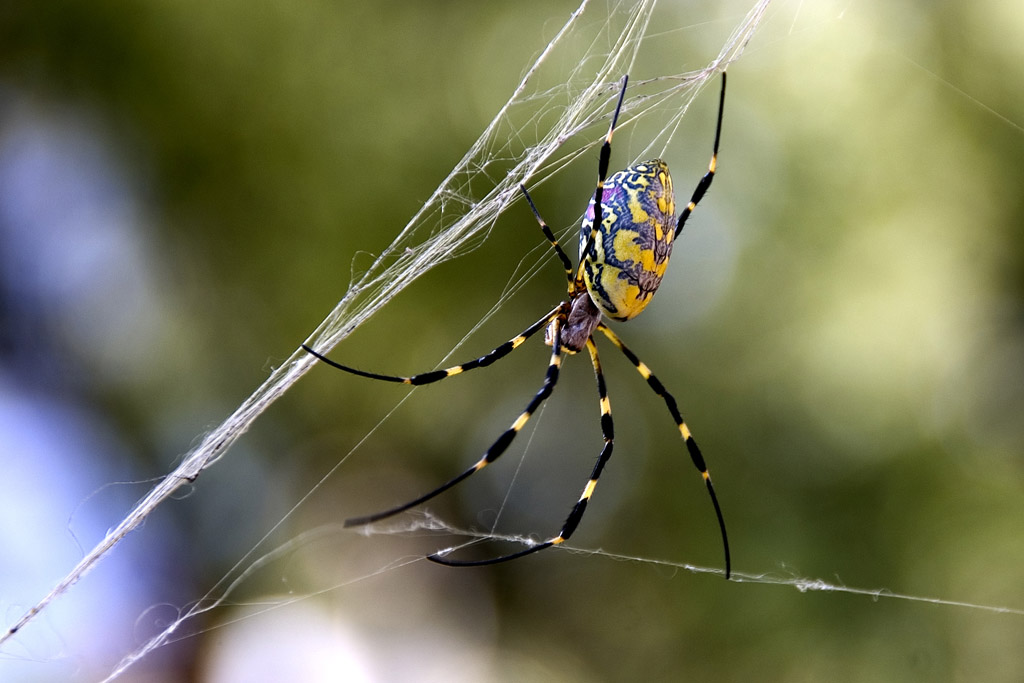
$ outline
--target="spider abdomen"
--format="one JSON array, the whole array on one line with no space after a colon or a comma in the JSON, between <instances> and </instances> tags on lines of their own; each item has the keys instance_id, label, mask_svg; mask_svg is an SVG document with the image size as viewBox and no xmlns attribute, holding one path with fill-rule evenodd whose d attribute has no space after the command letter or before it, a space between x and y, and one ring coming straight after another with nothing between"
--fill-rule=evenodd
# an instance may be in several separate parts
<instances>
[{"instance_id":1,"label":"spider abdomen","mask_svg":"<svg viewBox=\"0 0 1024 683\"><path fill-rule=\"evenodd\" d=\"M670 259L676 223L673 187L667 164L658 158L631 166L612 175L604 185L602 204L602 218L591 254L579 256L584 262L585 283L595 304L609 317L616 320L630 320L645 309L659 286ZM594 202L593 198L582 221L580 247L581 252L590 236L594 220Z\"/></svg>"}]
</instances>

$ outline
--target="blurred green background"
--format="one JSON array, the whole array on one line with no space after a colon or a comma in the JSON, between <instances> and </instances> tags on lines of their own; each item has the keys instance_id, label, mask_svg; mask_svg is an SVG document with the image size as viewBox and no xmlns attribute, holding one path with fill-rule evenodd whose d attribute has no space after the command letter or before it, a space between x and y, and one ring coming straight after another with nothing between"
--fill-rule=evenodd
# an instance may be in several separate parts
<instances>
[{"instance_id":1,"label":"blurred green background","mask_svg":"<svg viewBox=\"0 0 1024 683\"><path fill-rule=\"evenodd\" d=\"M0 612L8 625L45 593L203 433L219 423L318 325L369 258L387 245L479 135L576 2L111 2L5 3L0 9L0 505ZM1024 9L1016 2L878 2L775 3L744 57L731 67L719 176L679 242L665 284L646 315L616 329L674 392L709 461L730 530L735 572L818 578L851 586L1024 610ZM335 527L342 519L399 503L462 471L519 412L542 379L548 348L534 341L496 367L417 391L380 425L406 392L317 367L272 408L237 446L2 652L0 678L13 681L95 680L194 602L224 594L221 578L285 543L287 551L246 575L224 604L186 622L167 645L138 663L123 680L828 681L1018 681L1024 679L1024 616L737 582L642 563L558 551L471 572L408 561L454 540L422 533L366 536ZM616 451L573 546L717 568L722 554L710 505L667 413L628 364L608 347L603 356L617 427ZM570 358L555 396L503 461L428 506L453 525L487 527L501 508L501 531L549 535L561 524L600 447L593 381L585 358ZM544 242L521 202L476 252L428 273L332 353L344 362L384 372L409 373L433 368L494 305L525 254ZM695 70L711 60L750 6L749 2L663 2L634 79ZM461 347L455 361L481 353L522 329L562 296L561 269L552 262ZM717 83L699 95L666 157L684 195L706 169ZM535 198L551 225L572 232L594 182L590 156L538 189ZM624 166L644 149L644 139L617 135L613 166ZM357 449L278 527L277 523L353 449Z\"/></svg>"}]
</instances>

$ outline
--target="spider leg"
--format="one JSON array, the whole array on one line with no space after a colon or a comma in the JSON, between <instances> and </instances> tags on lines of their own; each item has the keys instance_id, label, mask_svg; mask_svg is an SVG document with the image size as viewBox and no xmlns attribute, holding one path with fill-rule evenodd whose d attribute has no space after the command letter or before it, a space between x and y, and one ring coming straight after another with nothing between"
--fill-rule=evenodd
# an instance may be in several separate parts
<instances>
[{"instance_id":1,"label":"spider leg","mask_svg":"<svg viewBox=\"0 0 1024 683\"><path fill-rule=\"evenodd\" d=\"M520 184L520 189L528 202L529 206L541 228L543 233L550 243L555 251L564 268L569 286L569 292L572 293L573 289L573 278L574 270L571 261L540 214L535 205L524 184Z\"/></svg>"},{"instance_id":2,"label":"spider leg","mask_svg":"<svg viewBox=\"0 0 1024 683\"><path fill-rule=\"evenodd\" d=\"M651 371L621 340L612 330L601 322L597 327L630 361L655 393L663 398L683 438L690 456L696 468L701 472L714 507L720 528L725 554L725 578L729 578L731 571L730 553L725 523L717 497L708 470L701 452L689 429L679 411L675 400Z\"/></svg>"},{"instance_id":3,"label":"spider leg","mask_svg":"<svg viewBox=\"0 0 1024 683\"><path fill-rule=\"evenodd\" d=\"M708 170L699 182L689 202L680 215L673 235L673 239L679 235L692 212L710 187L716 170L724 107L726 84L726 73L722 71L722 84L713 151Z\"/></svg>"},{"instance_id":4,"label":"spider leg","mask_svg":"<svg viewBox=\"0 0 1024 683\"><path fill-rule=\"evenodd\" d=\"M458 567L492 565L519 558L562 543L570 538L580 522L586 510L589 501L593 494L601 474L612 454L614 442L614 427L606 385L596 345L592 337L587 339L587 346L595 373L600 401L602 435L604 440L604 445L588 481L580 497L572 509L559 534L553 538L520 551L495 558L473 561L447 560L437 554L430 555L426 558L439 564Z\"/></svg>"},{"instance_id":5,"label":"spider leg","mask_svg":"<svg viewBox=\"0 0 1024 683\"><path fill-rule=\"evenodd\" d=\"M575 277L575 282L582 282L586 257L592 248L603 220L602 213L602 207L604 184L607 178L610 160L612 139L623 102L628 80L628 74L622 78L622 84L617 104L615 108L609 130L600 151L599 164L599 176L594 197L594 219L591 225L591 233L580 251L580 257Z\"/></svg>"},{"instance_id":6,"label":"spider leg","mask_svg":"<svg viewBox=\"0 0 1024 683\"><path fill-rule=\"evenodd\" d=\"M542 387L531 400L524 411L516 419L509 428L504 431L475 464L441 486L409 502L387 510L367 516L351 518L344 522L345 527L360 526L386 518L414 507L444 492L493 462L505 452L515 437L526 424L536 410L551 394L558 380L562 357L562 349L558 336L559 320L555 314L552 321L553 337L552 352ZM543 318L533 326L545 324L549 318Z\"/></svg>"},{"instance_id":7,"label":"spider leg","mask_svg":"<svg viewBox=\"0 0 1024 683\"><path fill-rule=\"evenodd\" d=\"M502 344L486 354L471 361L444 369L431 371L406 377L385 375L360 370L341 364L326 357L305 344L301 344L304 350L326 364L349 373L377 380L414 385L421 385L436 382L461 373L481 367L486 367L507 355L548 324L561 308L560 304L515 337Z\"/></svg>"}]
</instances>

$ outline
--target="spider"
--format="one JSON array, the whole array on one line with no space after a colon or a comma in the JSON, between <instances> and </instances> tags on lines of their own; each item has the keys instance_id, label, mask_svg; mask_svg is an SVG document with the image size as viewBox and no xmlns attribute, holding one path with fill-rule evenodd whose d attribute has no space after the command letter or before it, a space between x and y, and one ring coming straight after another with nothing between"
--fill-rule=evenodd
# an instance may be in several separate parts
<instances>
[{"instance_id":1,"label":"spider","mask_svg":"<svg viewBox=\"0 0 1024 683\"><path fill-rule=\"evenodd\" d=\"M564 268L568 286L568 297L519 334L483 356L459 365L405 377L366 372L335 362L304 344L303 348L322 362L349 373L377 380L414 385L428 384L494 363L513 351L543 328L551 354L543 384L524 410L472 466L439 487L407 503L374 514L345 520L346 527L370 524L417 506L453 487L500 458L540 405L551 395L558 379L563 353L574 354L587 348L596 377L604 445L587 483L558 534L517 552L482 560L452 560L435 553L426 558L447 566L480 566L510 561L566 542L578 526L613 450L614 432L611 410L594 334L598 330L626 356L654 392L663 399L708 490L720 529L725 553L725 579L731 575L730 555L724 519L704 458L673 397L652 372L601 319L605 316L616 321L628 321L641 313L650 302L664 275L676 237L712 183L716 168L725 98L726 77L723 71L713 151L707 172L700 179L687 205L676 218L672 182L667 165L660 158L639 163L607 177L613 138L629 78L624 75L610 126L600 150L597 187L581 224L578 266L574 266L539 213L524 184L519 187L540 227Z\"/></svg>"}]
</instances>

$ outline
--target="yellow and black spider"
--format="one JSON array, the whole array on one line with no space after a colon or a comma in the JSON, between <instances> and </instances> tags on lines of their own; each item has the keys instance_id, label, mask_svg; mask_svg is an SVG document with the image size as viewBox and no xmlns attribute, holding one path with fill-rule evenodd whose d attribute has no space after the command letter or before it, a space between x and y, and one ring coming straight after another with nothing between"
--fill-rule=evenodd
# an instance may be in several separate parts
<instances>
[{"instance_id":1,"label":"yellow and black spider","mask_svg":"<svg viewBox=\"0 0 1024 683\"><path fill-rule=\"evenodd\" d=\"M725 524L705 461L671 394L648 368L602 320L602 315L622 322L633 318L645 309L658 288L668 264L675 238L712 183L716 167L724 106L726 81L724 71L711 161L688 203L676 219L672 182L667 165L660 159L642 162L607 177L613 136L624 98L628 76L624 76L611 124L600 152L598 185L580 227L579 265L575 268L536 208L524 185L519 186L542 230L563 265L568 283L568 298L515 337L482 356L460 365L406 377L391 376L358 370L335 362L303 344L304 349L325 363L349 373L373 379L415 385L435 382L476 368L488 366L513 351L541 329L546 328L545 343L553 348L543 385L524 410L475 464L443 485L405 504L371 515L346 520L345 526L359 526L383 519L419 505L459 483L498 459L543 401L551 395L558 379L563 350L570 355L587 348L597 380L604 446L583 491L557 536L517 552L485 560L468 561L450 560L433 553L428 559L448 566L480 566L515 559L565 542L577 528L613 449L614 435L610 404L593 333L599 330L627 357L655 393L662 397L680 432L692 460L704 479L720 526L725 555L725 577L729 579L731 563Z\"/></svg>"}]
</instances>

